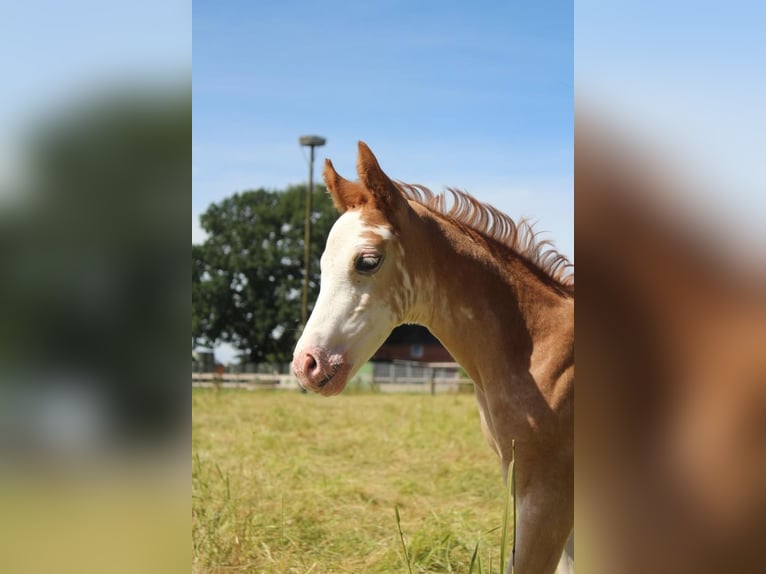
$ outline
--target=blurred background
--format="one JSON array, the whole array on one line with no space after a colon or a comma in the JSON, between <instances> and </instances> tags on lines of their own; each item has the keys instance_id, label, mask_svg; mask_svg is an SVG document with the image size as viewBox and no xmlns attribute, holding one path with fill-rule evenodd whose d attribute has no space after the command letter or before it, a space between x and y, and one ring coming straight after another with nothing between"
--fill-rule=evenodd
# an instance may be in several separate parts
<instances>
[{"instance_id":1,"label":"blurred background","mask_svg":"<svg viewBox=\"0 0 766 574\"><path fill-rule=\"evenodd\" d=\"M0 100L0 408L1 570L9 572L172 571L189 563L179 523L188 528L188 461L189 395L186 338L189 303L187 251L191 149L191 5L186 2L33 2L3 5L0 62L5 75Z\"/></svg>"}]
</instances>

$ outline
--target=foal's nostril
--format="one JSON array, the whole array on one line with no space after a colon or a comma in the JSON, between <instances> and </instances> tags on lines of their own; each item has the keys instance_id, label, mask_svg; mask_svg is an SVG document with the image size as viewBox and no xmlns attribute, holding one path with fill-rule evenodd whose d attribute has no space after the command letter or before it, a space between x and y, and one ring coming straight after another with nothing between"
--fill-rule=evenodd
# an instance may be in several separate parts
<instances>
[{"instance_id":1,"label":"foal's nostril","mask_svg":"<svg viewBox=\"0 0 766 574\"><path fill-rule=\"evenodd\" d=\"M309 353L307 353L304 359L304 363L303 367L304 373L309 374L313 373L318 367L318 363L315 357Z\"/></svg>"}]
</instances>

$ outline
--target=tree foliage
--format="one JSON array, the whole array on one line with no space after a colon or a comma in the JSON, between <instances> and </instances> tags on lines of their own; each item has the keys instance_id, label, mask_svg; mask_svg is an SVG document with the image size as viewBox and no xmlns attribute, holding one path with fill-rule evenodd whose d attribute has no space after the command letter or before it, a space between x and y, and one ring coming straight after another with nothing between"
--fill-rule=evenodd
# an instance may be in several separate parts
<instances>
[{"instance_id":1,"label":"tree foliage","mask_svg":"<svg viewBox=\"0 0 766 574\"><path fill-rule=\"evenodd\" d=\"M238 349L251 362L284 362L290 359L300 329L300 312L304 267L304 233L306 186L293 186L284 191L257 190L238 193L210 206L201 217L201 226L209 236L202 245L192 245L192 344L211 346L221 342L228 342ZM329 230L338 215L322 186L316 186L313 195L311 246L310 252L309 310L313 305L319 290L319 261Z\"/></svg>"}]
</instances>

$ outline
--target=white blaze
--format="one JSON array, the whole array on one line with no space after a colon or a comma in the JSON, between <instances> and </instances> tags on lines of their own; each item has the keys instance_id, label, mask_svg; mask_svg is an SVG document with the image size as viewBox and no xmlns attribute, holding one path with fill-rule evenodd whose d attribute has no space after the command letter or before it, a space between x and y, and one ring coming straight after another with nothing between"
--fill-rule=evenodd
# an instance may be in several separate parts
<instances>
[{"instance_id":1,"label":"white blaze","mask_svg":"<svg viewBox=\"0 0 766 574\"><path fill-rule=\"evenodd\" d=\"M347 211L337 220L329 234L325 251L321 259L321 274L320 293L312 313L296 348L321 347L331 354L344 355L352 368L350 377L372 356L399 321L387 300L391 295L394 261L400 250L388 248L393 236L389 228L365 224L359 211ZM378 270L369 276L355 272L354 263L358 256L364 250L368 252L373 245L369 238L370 233L377 235L384 243L376 242L384 258Z\"/></svg>"}]
</instances>

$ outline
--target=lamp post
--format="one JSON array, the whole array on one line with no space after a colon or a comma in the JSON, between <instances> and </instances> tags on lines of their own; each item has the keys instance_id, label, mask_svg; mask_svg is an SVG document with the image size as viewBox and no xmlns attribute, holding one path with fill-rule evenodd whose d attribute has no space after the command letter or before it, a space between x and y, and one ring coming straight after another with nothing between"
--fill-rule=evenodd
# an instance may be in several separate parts
<instances>
[{"instance_id":1,"label":"lamp post","mask_svg":"<svg viewBox=\"0 0 766 574\"><path fill-rule=\"evenodd\" d=\"M314 135L308 135L299 137L299 145L310 147L309 177L306 202L305 223L304 248L304 277L302 295L301 318L303 327L307 324L308 314L307 308L308 300L308 293L310 270L310 244L311 222L313 187L313 176L314 156L315 148L322 146L326 143L326 139L322 137Z\"/></svg>"}]
</instances>

